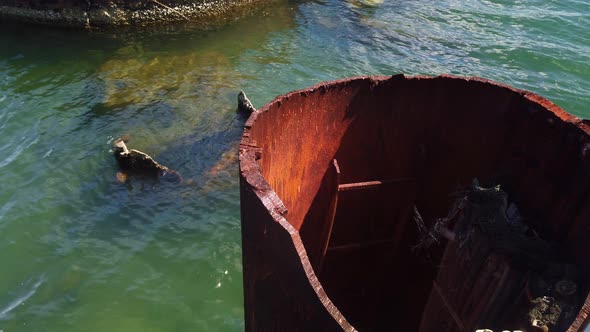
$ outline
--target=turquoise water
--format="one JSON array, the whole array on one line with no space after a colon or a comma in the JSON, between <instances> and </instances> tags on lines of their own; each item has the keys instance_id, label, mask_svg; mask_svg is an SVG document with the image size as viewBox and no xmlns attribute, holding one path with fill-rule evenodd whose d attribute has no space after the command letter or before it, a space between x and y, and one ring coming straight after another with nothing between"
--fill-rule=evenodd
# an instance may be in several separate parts
<instances>
[{"instance_id":1,"label":"turquoise water","mask_svg":"<svg viewBox=\"0 0 590 332\"><path fill-rule=\"evenodd\" d=\"M329 0L281 3L225 26L204 31L185 26L151 29L126 29L115 32L75 31L0 23L0 276L0 331L242 331L243 321L238 181L235 153L242 121L234 113L236 93L243 88L258 108L277 95L322 81L350 76L399 73L435 75L445 73L482 76L539 93L575 115L589 118L590 62L590 5L584 0L538 1L402 1L378 2ZM121 183L116 180L117 167L109 149L114 138L128 134L130 147L145 151L164 164L179 171L186 181L181 185L142 179Z\"/></svg>"}]
</instances>

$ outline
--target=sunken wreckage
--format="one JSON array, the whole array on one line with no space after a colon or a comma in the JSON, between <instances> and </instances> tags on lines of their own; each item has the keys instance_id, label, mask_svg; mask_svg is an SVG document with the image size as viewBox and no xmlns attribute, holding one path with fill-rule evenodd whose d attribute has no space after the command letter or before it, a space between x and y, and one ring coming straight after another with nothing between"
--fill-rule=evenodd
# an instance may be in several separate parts
<instances>
[{"instance_id":1,"label":"sunken wreckage","mask_svg":"<svg viewBox=\"0 0 590 332\"><path fill-rule=\"evenodd\" d=\"M247 120L239 151L245 316L246 331L474 331L479 329L583 332L590 309L589 285L590 267L590 123L571 115L541 96L484 79L447 76L434 77L397 75L390 77L361 77L325 83L278 97Z\"/></svg>"}]
</instances>

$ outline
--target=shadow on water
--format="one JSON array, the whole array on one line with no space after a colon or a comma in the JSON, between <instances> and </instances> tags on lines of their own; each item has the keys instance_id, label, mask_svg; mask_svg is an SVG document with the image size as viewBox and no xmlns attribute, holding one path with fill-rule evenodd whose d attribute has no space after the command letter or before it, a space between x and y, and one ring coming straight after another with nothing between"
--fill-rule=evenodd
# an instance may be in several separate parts
<instances>
[{"instance_id":1,"label":"shadow on water","mask_svg":"<svg viewBox=\"0 0 590 332\"><path fill-rule=\"evenodd\" d=\"M238 144L243 130L243 126L245 122L245 117L240 114L236 114L234 118L225 126L211 133L204 135L198 132L179 139L158 154L158 158L164 163L171 163L177 160L182 160L177 169L183 174L188 174L192 177L186 180L200 188L213 178L222 174L227 173L237 176L237 155Z\"/></svg>"}]
</instances>

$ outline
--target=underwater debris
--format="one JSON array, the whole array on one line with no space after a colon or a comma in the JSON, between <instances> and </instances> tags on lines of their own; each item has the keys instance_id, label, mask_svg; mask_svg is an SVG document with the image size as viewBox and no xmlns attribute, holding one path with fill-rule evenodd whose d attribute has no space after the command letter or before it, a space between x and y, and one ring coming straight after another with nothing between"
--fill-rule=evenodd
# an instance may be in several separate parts
<instances>
[{"instance_id":1,"label":"underwater debris","mask_svg":"<svg viewBox=\"0 0 590 332\"><path fill-rule=\"evenodd\" d=\"M545 332L549 332L549 326L555 326L561 314L561 308L554 298L545 296L534 299L531 303L532 308L531 308L528 314L530 320L531 326L535 327Z\"/></svg>"},{"instance_id":2,"label":"underwater debris","mask_svg":"<svg viewBox=\"0 0 590 332\"><path fill-rule=\"evenodd\" d=\"M115 158L117 161L122 172L117 173L117 178L120 182L124 182L128 179L128 175L133 174L152 176L159 176L172 179L176 182L180 183L183 181L182 177L178 172L158 163L151 157L145 153L134 149L128 149L124 140L119 138L114 141L113 148Z\"/></svg>"},{"instance_id":3,"label":"underwater debris","mask_svg":"<svg viewBox=\"0 0 590 332\"><path fill-rule=\"evenodd\" d=\"M489 188L481 187L475 178L472 185L460 194L449 210L447 217L436 219L432 226L427 227L416 206L414 206L414 217L420 237L414 250L423 250L439 243L444 239L455 243L456 256L459 261L453 263L464 267L464 279L475 284L486 278L485 263L491 257L496 257L504 262L516 272L514 280L525 280L519 290L511 292L507 298L502 299L505 303L490 303L488 308L507 308L504 304L518 302L518 297L525 291L529 305L526 312L519 320L540 331L565 331L575 317L582 301L578 285L582 279L579 269L559 256L558 248L542 238L532 229L523 223L518 207L508 201L508 194L501 189L499 185Z\"/></svg>"},{"instance_id":4,"label":"underwater debris","mask_svg":"<svg viewBox=\"0 0 590 332\"><path fill-rule=\"evenodd\" d=\"M514 203L509 203L507 194L498 186L487 188L479 186L478 180L474 179L471 187L467 188L453 204L447 217L437 219L429 230L426 226L415 206L414 217L421 235L419 242L415 249L426 248L443 239L454 241L459 241L459 248L472 252L475 245L488 247L483 253L493 252L503 254L515 262L525 266L540 267L546 264L547 260L554 259L555 251L553 247L522 222L518 208ZM475 232L482 233L487 241L483 243L473 241Z\"/></svg>"}]
</instances>

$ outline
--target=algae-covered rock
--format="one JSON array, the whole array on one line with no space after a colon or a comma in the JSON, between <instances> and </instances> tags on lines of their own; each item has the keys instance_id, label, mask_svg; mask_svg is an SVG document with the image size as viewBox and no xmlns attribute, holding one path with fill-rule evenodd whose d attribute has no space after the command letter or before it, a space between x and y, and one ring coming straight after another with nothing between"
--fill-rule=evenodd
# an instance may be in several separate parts
<instances>
[{"instance_id":1,"label":"algae-covered rock","mask_svg":"<svg viewBox=\"0 0 590 332\"><path fill-rule=\"evenodd\" d=\"M136 25L146 25L167 22L184 22L189 21L205 26L222 22L242 16L264 3L272 2L269 0L218 0L214 1L200 0L46 0L0 0L0 17L24 21L55 25L87 28L111 26Z\"/></svg>"},{"instance_id":2,"label":"algae-covered rock","mask_svg":"<svg viewBox=\"0 0 590 332\"><path fill-rule=\"evenodd\" d=\"M126 181L129 175L146 175L154 177L167 177L178 183L183 181L182 177L178 172L160 164L151 157L145 153L134 149L129 150L126 145L123 139L118 139L114 141L113 149L114 155L120 167L122 172L117 174L117 179L122 182Z\"/></svg>"}]
</instances>

